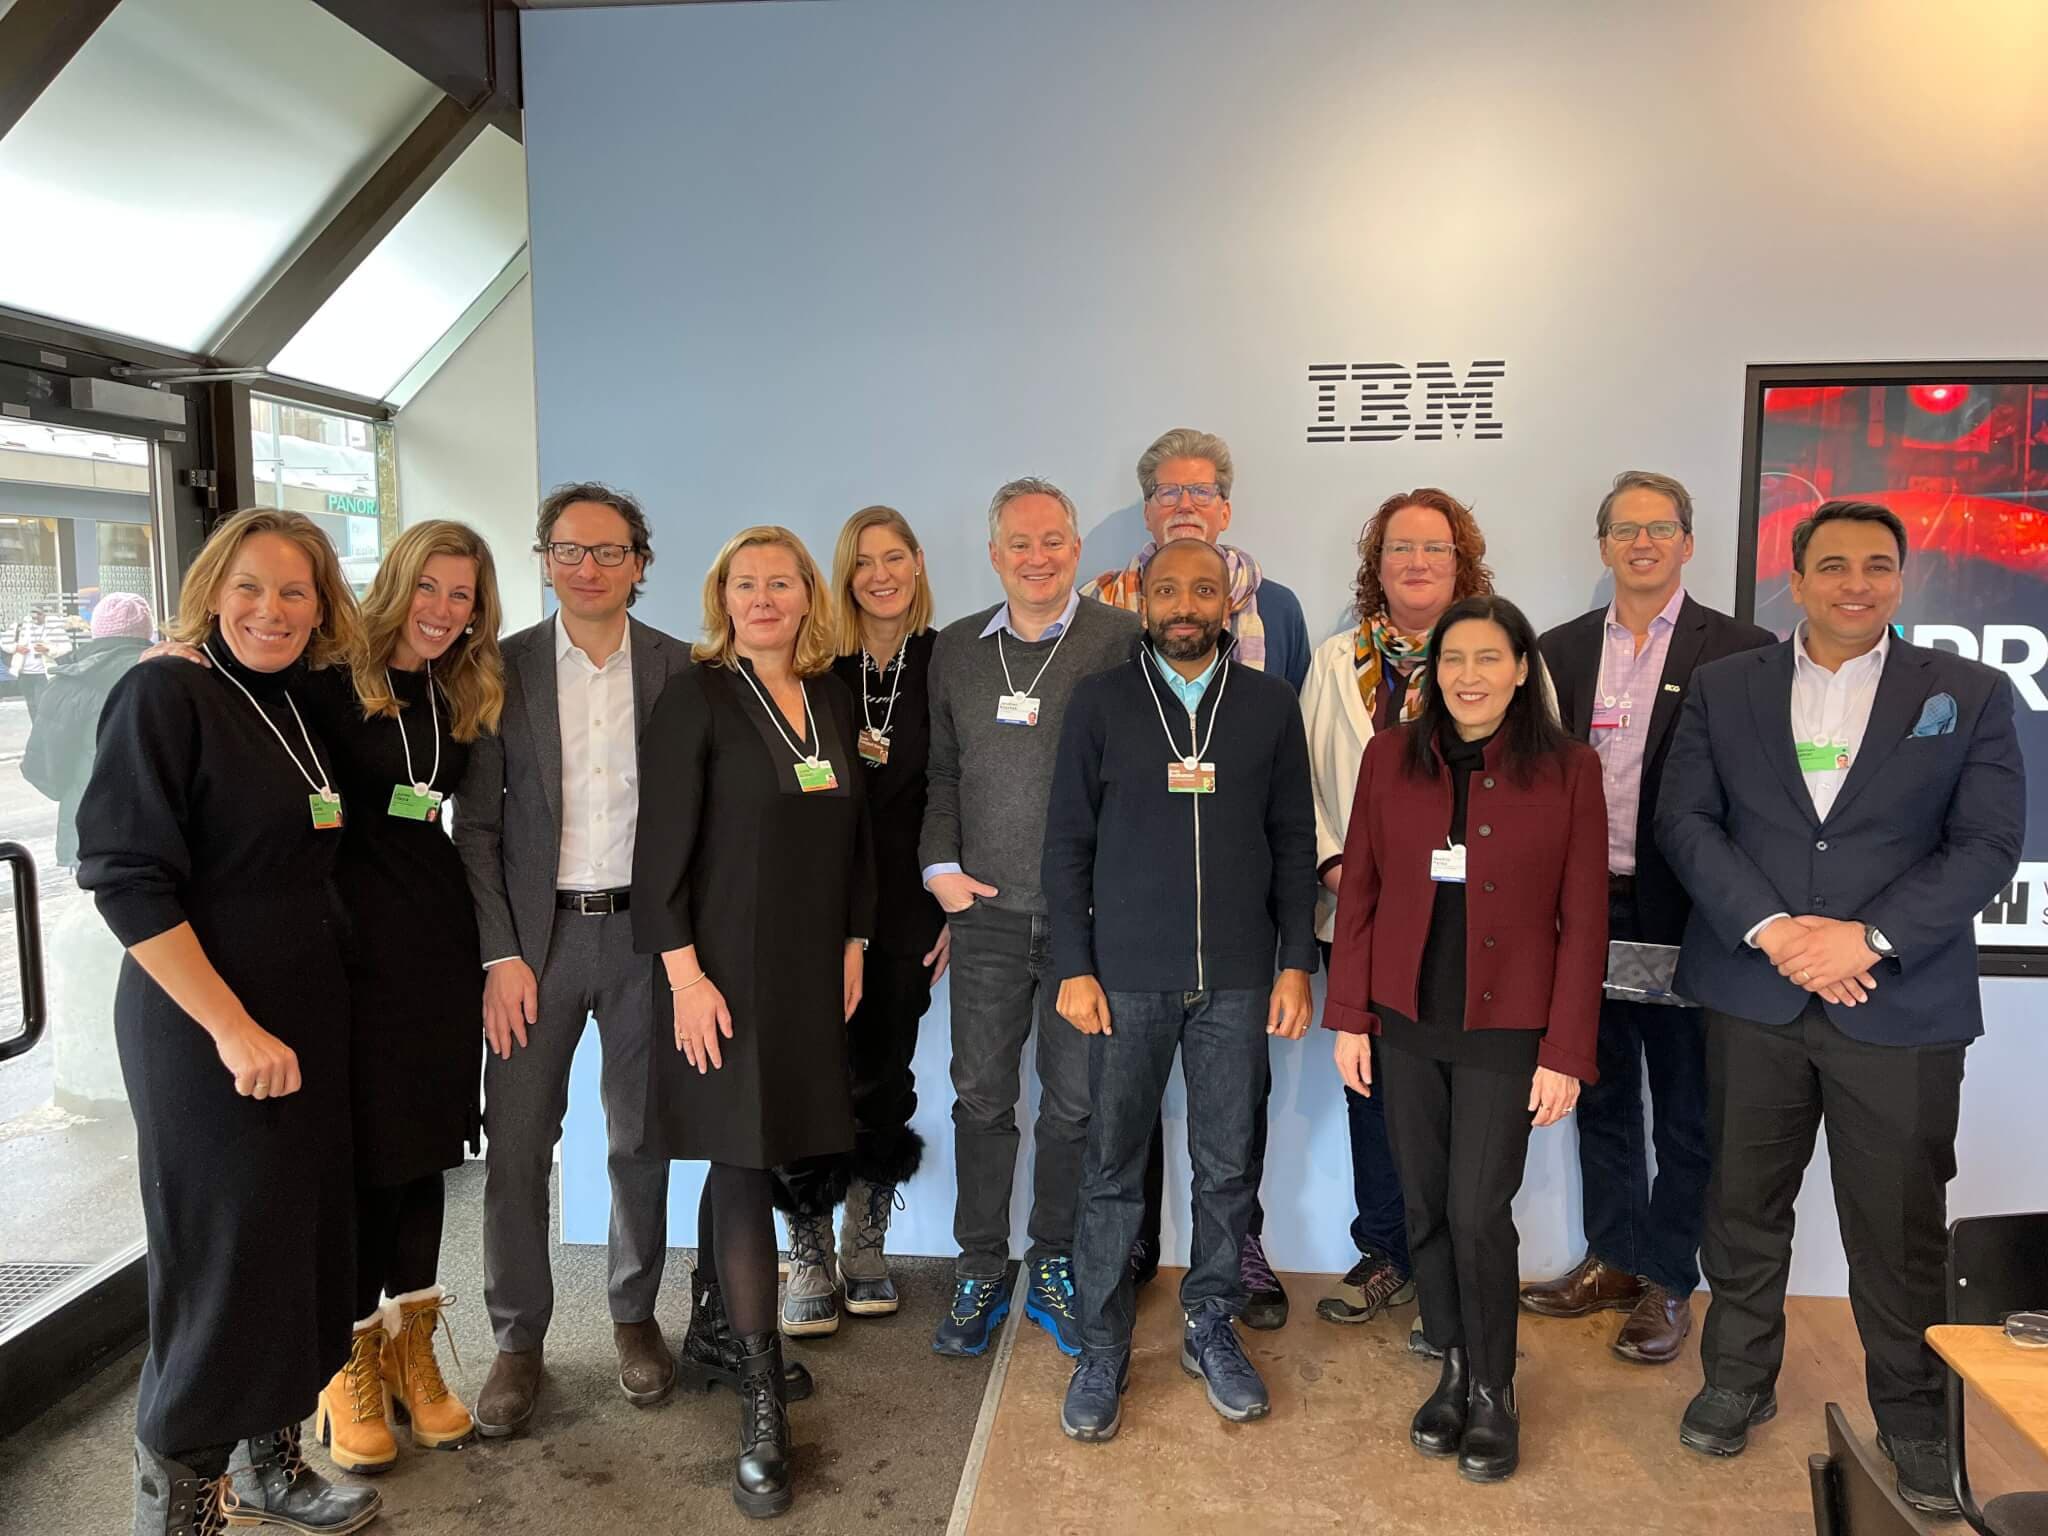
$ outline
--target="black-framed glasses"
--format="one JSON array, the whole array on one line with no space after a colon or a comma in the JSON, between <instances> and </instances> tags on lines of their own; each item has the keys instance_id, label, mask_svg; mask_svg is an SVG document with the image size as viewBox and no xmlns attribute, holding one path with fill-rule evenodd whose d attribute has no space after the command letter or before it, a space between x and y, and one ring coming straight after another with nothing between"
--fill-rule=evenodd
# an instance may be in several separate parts
<instances>
[{"instance_id":1,"label":"black-framed glasses","mask_svg":"<svg viewBox=\"0 0 2048 1536\"><path fill-rule=\"evenodd\" d=\"M1633 544L1641 532L1647 532L1652 539L1658 542L1668 542L1678 537L1683 530L1679 520L1658 520L1647 523L1617 522L1609 524L1607 536L1613 542L1620 545Z\"/></svg>"},{"instance_id":2,"label":"black-framed glasses","mask_svg":"<svg viewBox=\"0 0 2048 1536\"><path fill-rule=\"evenodd\" d=\"M550 559L560 565L573 568L581 565L586 555L594 559L600 567L619 567L632 552L631 546L614 543L589 545L565 541L551 541L544 546Z\"/></svg>"},{"instance_id":3,"label":"black-framed glasses","mask_svg":"<svg viewBox=\"0 0 2048 1536\"><path fill-rule=\"evenodd\" d=\"M1185 498L1192 506L1205 509L1215 504L1220 498L1220 487L1213 482L1186 485L1170 484L1155 486L1152 498L1162 507L1171 508L1177 506Z\"/></svg>"}]
</instances>

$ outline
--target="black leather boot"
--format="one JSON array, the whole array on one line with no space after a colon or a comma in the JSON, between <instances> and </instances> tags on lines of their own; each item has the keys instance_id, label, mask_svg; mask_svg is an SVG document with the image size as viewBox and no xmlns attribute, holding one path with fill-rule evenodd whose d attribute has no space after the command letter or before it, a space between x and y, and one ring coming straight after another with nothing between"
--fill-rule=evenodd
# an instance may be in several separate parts
<instances>
[{"instance_id":1,"label":"black leather boot","mask_svg":"<svg viewBox=\"0 0 2048 1536\"><path fill-rule=\"evenodd\" d=\"M381 1510L381 1494L372 1487L330 1483L303 1460L299 1426L295 1424L271 1434L253 1438L238 1445L229 1465L233 1499L229 1507L231 1524L277 1524L320 1536L335 1536L359 1530L376 1519Z\"/></svg>"},{"instance_id":2,"label":"black leather boot","mask_svg":"<svg viewBox=\"0 0 2048 1536\"><path fill-rule=\"evenodd\" d=\"M217 1536L224 1528L225 1516L222 1506L225 1483L224 1477L209 1477L144 1445L137 1439L134 1447L135 1463L133 1536Z\"/></svg>"},{"instance_id":3,"label":"black leather boot","mask_svg":"<svg viewBox=\"0 0 2048 1536\"><path fill-rule=\"evenodd\" d=\"M767 1518L787 1512L793 1501L789 1470L790 1430L781 1388L782 1366L780 1333L771 1331L739 1337L740 1353L738 1391L740 1410L739 1452L732 1477L733 1499L742 1513L751 1518Z\"/></svg>"},{"instance_id":4,"label":"black leather boot","mask_svg":"<svg viewBox=\"0 0 2048 1536\"><path fill-rule=\"evenodd\" d=\"M1439 1385L1416 1413L1411 1424L1411 1441L1423 1454L1435 1457L1450 1457L1458 1454L1467 1428L1469 1398L1471 1389L1466 1352L1462 1346L1446 1349Z\"/></svg>"},{"instance_id":5,"label":"black leather boot","mask_svg":"<svg viewBox=\"0 0 2048 1536\"><path fill-rule=\"evenodd\" d=\"M693 1306L678 1362L678 1378L685 1386L706 1392L718 1385L738 1391L740 1346L723 1308L722 1294L715 1281L699 1270L692 1278ZM783 1364L783 1397L786 1404L812 1397L815 1383L805 1364L789 1360Z\"/></svg>"},{"instance_id":6,"label":"black leather boot","mask_svg":"<svg viewBox=\"0 0 2048 1536\"><path fill-rule=\"evenodd\" d=\"M1518 1441L1519 1425L1512 1383L1494 1387L1475 1382L1471 1385L1466 1429L1458 1451L1458 1471L1469 1481L1488 1483L1503 1480L1515 1471L1519 1460Z\"/></svg>"}]
</instances>

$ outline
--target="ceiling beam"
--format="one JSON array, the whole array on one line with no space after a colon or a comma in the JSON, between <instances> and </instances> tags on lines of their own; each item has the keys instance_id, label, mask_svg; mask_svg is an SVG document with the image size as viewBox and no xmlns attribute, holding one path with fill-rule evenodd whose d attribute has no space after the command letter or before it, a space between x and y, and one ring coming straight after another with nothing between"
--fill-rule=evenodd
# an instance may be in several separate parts
<instances>
[{"instance_id":1,"label":"ceiling beam","mask_svg":"<svg viewBox=\"0 0 2048 1536\"><path fill-rule=\"evenodd\" d=\"M485 113L445 97L303 250L284 267L208 351L226 364L266 367L487 125Z\"/></svg>"},{"instance_id":2,"label":"ceiling beam","mask_svg":"<svg viewBox=\"0 0 2048 1536\"><path fill-rule=\"evenodd\" d=\"M512 0L316 0L317 4L466 107L487 110L510 120L507 130L517 140L520 98L517 10Z\"/></svg>"},{"instance_id":3,"label":"ceiling beam","mask_svg":"<svg viewBox=\"0 0 2048 1536\"><path fill-rule=\"evenodd\" d=\"M119 0L17 0L0 15L0 138L8 133L111 13Z\"/></svg>"}]
</instances>

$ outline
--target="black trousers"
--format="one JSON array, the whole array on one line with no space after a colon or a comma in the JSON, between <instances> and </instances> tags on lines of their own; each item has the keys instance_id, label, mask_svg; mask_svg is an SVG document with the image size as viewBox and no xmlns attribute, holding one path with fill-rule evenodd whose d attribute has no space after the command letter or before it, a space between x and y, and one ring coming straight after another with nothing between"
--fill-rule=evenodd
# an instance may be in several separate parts
<instances>
[{"instance_id":1,"label":"black trousers","mask_svg":"<svg viewBox=\"0 0 2048 1536\"><path fill-rule=\"evenodd\" d=\"M357 1186L357 1319L367 1319L379 1306L380 1294L395 1298L430 1288L436 1283L445 1214L444 1175L438 1171L398 1186Z\"/></svg>"},{"instance_id":2,"label":"black trousers","mask_svg":"<svg viewBox=\"0 0 2048 1536\"><path fill-rule=\"evenodd\" d=\"M1850 1300L1865 1351L1868 1400L1879 1428L1895 1438L1930 1439L1944 1434L1943 1367L1923 1342L1923 1330L1945 1318L1946 1185L1956 1173L1955 1146L1966 1045L1899 1047L1858 1042L1837 1029L1816 998L1792 1024L1778 1028L1711 1011L1707 1012L1708 1120L1713 1167L1700 1259L1713 1294L1702 1332L1702 1365L1709 1385L1756 1393L1773 1388L1784 1353L1784 1313L1796 1199L1820 1127L1825 1124L1839 1226L1848 1261Z\"/></svg>"},{"instance_id":3,"label":"black trousers","mask_svg":"<svg viewBox=\"0 0 2048 1536\"><path fill-rule=\"evenodd\" d=\"M1518 1327L1519 1240L1511 1205L1523 1181L1530 1128L1530 1075L1438 1061L1373 1039L1376 1080L1387 1083L1386 1117L1391 1148L1405 1200L1408 1240L1425 1339L1439 1348L1465 1348L1474 1381L1502 1387L1513 1381Z\"/></svg>"}]
</instances>

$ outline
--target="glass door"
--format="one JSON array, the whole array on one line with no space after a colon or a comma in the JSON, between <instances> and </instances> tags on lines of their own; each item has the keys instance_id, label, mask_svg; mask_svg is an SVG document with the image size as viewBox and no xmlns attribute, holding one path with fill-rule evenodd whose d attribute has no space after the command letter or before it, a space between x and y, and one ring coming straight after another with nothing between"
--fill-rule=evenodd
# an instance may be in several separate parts
<instances>
[{"instance_id":1,"label":"glass door","mask_svg":"<svg viewBox=\"0 0 2048 1536\"><path fill-rule=\"evenodd\" d=\"M76 881L75 806L91 767L98 714L108 692L160 630L164 585L155 446L146 440L0 416L0 855L12 875L0 887L12 919L0 919L0 1348L137 1263L143 1240L132 1123L114 1044L113 997L123 952Z\"/></svg>"}]
</instances>

